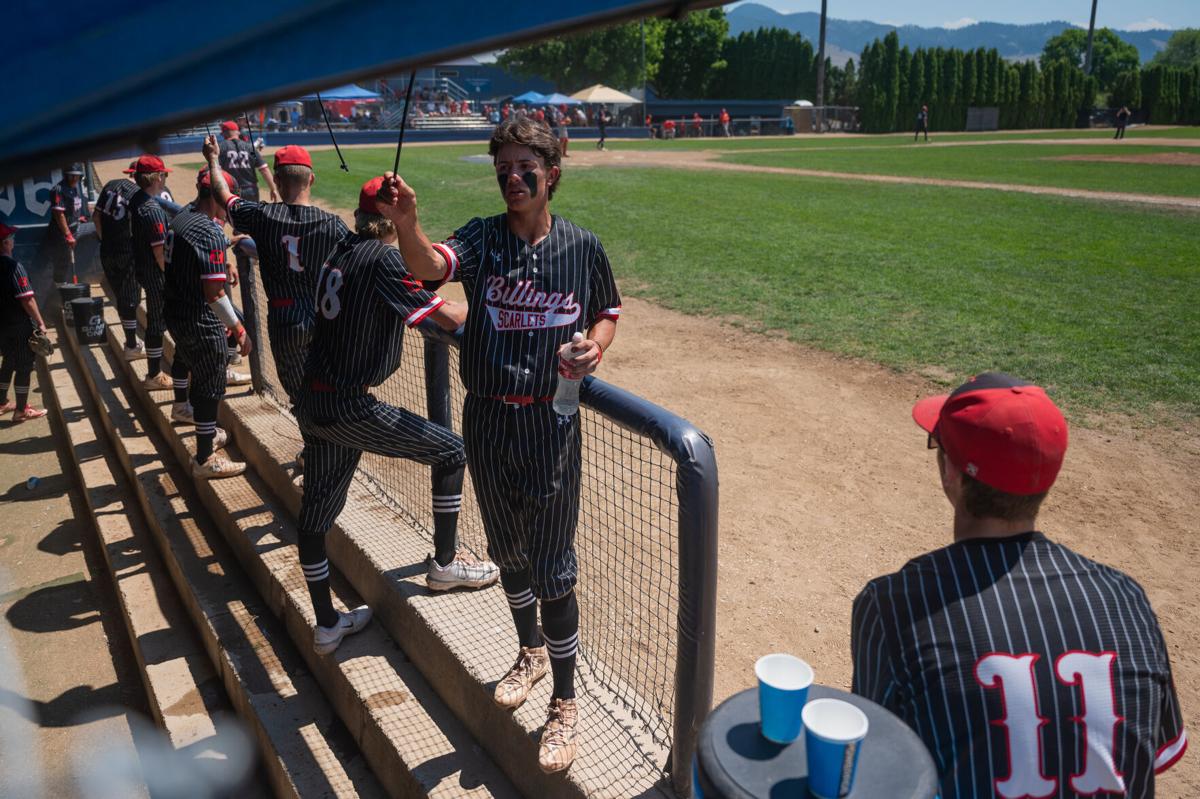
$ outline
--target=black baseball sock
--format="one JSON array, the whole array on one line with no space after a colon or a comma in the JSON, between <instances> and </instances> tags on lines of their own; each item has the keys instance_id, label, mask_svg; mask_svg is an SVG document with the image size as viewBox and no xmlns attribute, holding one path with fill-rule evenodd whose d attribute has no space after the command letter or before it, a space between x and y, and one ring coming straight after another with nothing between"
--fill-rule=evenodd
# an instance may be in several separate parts
<instances>
[{"instance_id":1,"label":"black baseball sock","mask_svg":"<svg viewBox=\"0 0 1200 799\"><path fill-rule=\"evenodd\" d=\"M213 445L216 428L216 421L218 400L213 398L193 397L192 401L196 436L196 461L200 464L206 463L213 451Z\"/></svg>"},{"instance_id":2,"label":"black baseball sock","mask_svg":"<svg viewBox=\"0 0 1200 799\"><path fill-rule=\"evenodd\" d=\"M15 375L13 387L15 395L16 412L23 412L27 406L28 395L30 391L31 370L27 371L18 369Z\"/></svg>"},{"instance_id":3,"label":"black baseball sock","mask_svg":"<svg viewBox=\"0 0 1200 799\"><path fill-rule=\"evenodd\" d=\"M125 347L130 348L136 347L137 342L136 333L137 323L136 318L126 318L122 317L122 325L125 336Z\"/></svg>"},{"instance_id":4,"label":"black baseball sock","mask_svg":"<svg viewBox=\"0 0 1200 799\"><path fill-rule=\"evenodd\" d=\"M145 340L145 344L148 361L148 368L147 377L155 377L161 370L161 360L163 352L163 338L161 334L154 335L147 333Z\"/></svg>"},{"instance_id":5,"label":"black baseball sock","mask_svg":"<svg viewBox=\"0 0 1200 799\"><path fill-rule=\"evenodd\" d=\"M189 385L189 370L185 364L179 359L177 354L171 368L171 375L173 379L174 393L174 401L177 403L184 403L188 401Z\"/></svg>"},{"instance_id":6,"label":"black baseball sock","mask_svg":"<svg viewBox=\"0 0 1200 799\"><path fill-rule=\"evenodd\" d=\"M300 530L299 535L299 558L311 599L317 624L323 627L332 627L338 622L338 612L333 608L329 582L329 565L325 548L325 537L323 533Z\"/></svg>"},{"instance_id":7,"label":"black baseball sock","mask_svg":"<svg viewBox=\"0 0 1200 799\"><path fill-rule=\"evenodd\" d=\"M504 588L516 628L521 647L541 647L543 642L537 623L537 601L531 590L531 572L527 566L524 570L517 572L501 572L500 580Z\"/></svg>"},{"instance_id":8,"label":"black baseball sock","mask_svg":"<svg viewBox=\"0 0 1200 799\"><path fill-rule=\"evenodd\" d=\"M541 605L542 624L553 677L553 698L571 699L575 698L574 681L579 639L579 611L575 594L572 590L568 595L552 600L542 600Z\"/></svg>"},{"instance_id":9,"label":"black baseball sock","mask_svg":"<svg viewBox=\"0 0 1200 799\"><path fill-rule=\"evenodd\" d=\"M434 540L435 560L439 566L445 567L454 559L457 549L457 527L462 498L462 488L465 465L465 454L451 466L432 467L433 496Z\"/></svg>"}]
</instances>

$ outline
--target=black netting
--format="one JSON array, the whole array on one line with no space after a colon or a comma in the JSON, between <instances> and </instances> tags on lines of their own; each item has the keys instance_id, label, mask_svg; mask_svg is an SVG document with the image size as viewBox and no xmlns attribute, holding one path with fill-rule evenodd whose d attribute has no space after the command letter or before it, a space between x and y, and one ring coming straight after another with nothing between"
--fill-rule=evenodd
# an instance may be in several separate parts
<instances>
[{"instance_id":1,"label":"black netting","mask_svg":"<svg viewBox=\"0 0 1200 799\"><path fill-rule=\"evenodd\" d=\"M679 567L678 548L678 508L674 461L646 438L629 432L585 407L581 410L584 441L580 514L576 543L579 563L580 655L591 676L624 704L626 709L664 749L672 742ZM414 534L431 541L433 525L428 468L407 460L367 454L363 455L357 478L384 504L411 523ZM427 413L424 358L424 344L422 335L409 330L400 369L373 393L381 400L423 414ZM459 529L461 541L479 555L486 553L485 536L467 471ZM285 411L288 403L279 382L264 325L260 352L262 388ZM461 433L461 412L465 393L458 375L458 350L450 346L450 389L454 431ZM265 301L259 291L257 303L260 321L266 318Z\"/></svg>"}]
</instances>

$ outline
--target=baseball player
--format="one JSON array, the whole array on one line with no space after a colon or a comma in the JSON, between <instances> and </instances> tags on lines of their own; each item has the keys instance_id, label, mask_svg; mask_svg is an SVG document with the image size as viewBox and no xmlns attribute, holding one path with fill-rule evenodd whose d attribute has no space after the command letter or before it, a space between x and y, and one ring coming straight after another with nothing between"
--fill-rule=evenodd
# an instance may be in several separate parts
<instances>
[{"instance_id":1,"label":"baseball player","mask_svg":"<svg viewBox=\"0 0 1200 799\"><path fill-rule=\"evenodd\" d=\"M926 143L929 139L928 131L929 119L929 111L927 105L922 105L916 116L916 121L914 137L914 142L916 142L923 132Z\"/></svg>"},{"instance_id":2,"label":"baseball player","mask_svg":"<svg viewBox=\"0 0 1200 799\"><path fill-rule=\"evenodd\" d=\"M249 234L255 241L264 287L268 300L268 334L279 378L291 404L296 405L303 381L305 361L314 323L317 273L339 241L351 234L340 217L311 205L311 188L315 179L310 154L303 147L288 145L276 152L274 159L274 177L284 202L263 204L234 195L218 181L213 187L215 199L225 207L233 227ZM204 155L212 170L220 155L217 141L210 136L204 147Z\"/></svg>"},{"instance_id":3,"label":"baseball player","mask_svg":"<svg viewBox=\"0 0 1200 799\"><path fill-rule=\"evenodd\" d=\"M427 585L435 591L459 587L480 588L493 584L500 575L496 566L457 549L455 541L465 462L462 440L451 431L408 410L380 402L369 391L390 377L400 365L405 326L414 326L428 317L447 330L456 330L467 316L464 305L446 302L410 275L395 245L395 227L379 213L375 197L384 179L375 177L362 187L355 217L357 233L343 240L320 270L317 281L317 315L297 417L305 443L306 456L303 497L299 520L299 559L307 581L315 613L314 648L320 655L334 651L345 635L361 630L371 616L365 605L347 614L336 612L330 598L324 536L344 506L350 481L363 452L409 458L432 467L435 555L428 564Z\"/></svg>"},{"instance_id":4,"label":"baseball player","mask_svg":"<svg viewBox=\"0 0 1200 799\"><path fill-rule=\"evenodd\" d=\"M43 417L48 412L28 404L31 376L34 366L34 354L28 343L30 334L36 329L44 332L45 328L32 287L24 267L12 257L15 241L16 228L0 223L0 323L0 413L12 412L14 423ZM15 401L10 401L8 394L10 387L15 391Z\"/></svg>"},{"instance_id":5,"label":"baseball player","mask_svg":"<svg viewBox=\"0 0 1200 799\"><path fill-rule=\"evenodd\" d=\"M175 388L175 381L162 372L163 336L166 329L164 313L165 269L166 262L164 248L169 222L168 215L158 201L169 170L157 156L147 154L140 157L126 171L132 175L137 189L129 201L129 209L135 277L144 292L146 300L146 353L148 357L148 371L142 385L150 391L167 390ZM183 371L176 400L184 405L187 403L187 376ZM176 358L176 364L181 371L185 366Z\"/></svg>"},{"instance_id":6,"label":"baseball player","mask_svg":"<svg viewBox=\"0 0 1200 799\"><path fill-rule=\"evenodd\" d=\"M559 143L545 126L525 118L511 118L497 126L488 145L507 213L471 220L444 243L431 244L419 227L415 193L399 179L391 176L382 208L398 229L400 249L414 276L429 281L462 280L471 309L460 348L461 377L468 392L463 413L464 442L491 554L498 564L520 643L516 663L498 684L493 698L502 707L515 708L524 702L534 684L550 670L553 674L553 692L539 751L539 766L548 773L568 769L577 751L577 711L573 681L578 644L577 565L574 541L579 505L581 454L579 415L558 417L551 404L559 373L577 379L594 371L614 337L621 301L607 256L595 235L550 212L547 204L561 182ZM570 342L576 331L587 337L573 348ZM537 629L540 602L542 630Z\"/></svg>"},{"instance_id":7,"label":"baseball player","mask_svg":"<svg viewBox=\"0 0 1200 799\"><path fill-rule=\"evenodd\" d=\"M1081 556L1037 531L1036 516L1061 467L1067 444L1067 422L1042 389L1001 373L984 373L948 394L919 401L912 415L936 449L941 486L953 508L953 544L909 561L899 572L872 580L854 601L852 621L853 691L890 708L921 736L938 766L943 799L1091 796L1154 797L1154 777L1182 757L1187 741L1163 635L1142 588L1127 575Z\"/></svg>"},{"instance_id":8,"label":"baseball player","mask_svg":"<svg viewBox=\"0 0 1200 799\"><path fill-rule=\"evenodd\" d=\"M100 260L105 275L117 299L117 307L125 337L124 356L128 361L146 357L145 347L137 338L137 322L136 311L140 298L139 286L134 273L129 202L138 190L137 185L126 177L108 181L102 188L92 213L92 218L100 245ZM133 174L136 161L124 173Z\"/></svg>"},{"instance_id":9,"label":"baseball player","mask_svg":"<svg viewBox=\"0 0 1200 799\"><path fill-rule=\"evenodd\" d=\"M164 320L175 341L173 377L189 373L188 406L181 410L177 401L172 410L173 420L195 423L196 453L192 463L192 476L202 479L231 477L243 473L246 465L212 453L222 447L228 436L216 426L218 401L225 395L227 380L226 334L231 330L244 354L249 354L251 344L239 317L224 289L230 276L226 261L228 242L220 228L225 217L225 208L212 197L210 169L206 168L199 173L196 200L174 217L168 228L164 248L166 271ZM236 183L231 175L218 173L232 191Z\"/></svg>"},{"instance_id":10,"label":"baseball player","mask_svg":"<svg viewBox=\"0 0 1200 799\"><path fill-rule=\"evenodd\" d=\"M231 120L221 123L220 161L225 171L233 176L237 183L236 193L243 199L252 202L258 202L259 194L257 174L261 174L270 191L270 200L273 204L279 201L278 190L270 169L263 160L259 151L249 140L248 136L243 138L236 122ZM238 248L235 252L238 272L248 273L250 258ZM236 365L241 362L236 343L232 338L228 342L230 363ZM247 290L243 287L241 300L244 306L252 300ZM235 225L233 229L235 234L241 232Z\"/></svg>"},{"instance_id":11,"label":"baseball player","mask_svg":"<svg viewBox=\"0 0 1200 799\"><path fill-rule=\"evenodd\" d=\"M75 235L80 221L85 221L90 214L87 201L82 195L80 183L84 173L83 164L75 163L64 169L64 178L50 189L51 217L35 258L35 266L39 271L49 265L52 269L54 283L64 283L73 265L73 253L76 242Z\"/></svg>"}]
</instances>

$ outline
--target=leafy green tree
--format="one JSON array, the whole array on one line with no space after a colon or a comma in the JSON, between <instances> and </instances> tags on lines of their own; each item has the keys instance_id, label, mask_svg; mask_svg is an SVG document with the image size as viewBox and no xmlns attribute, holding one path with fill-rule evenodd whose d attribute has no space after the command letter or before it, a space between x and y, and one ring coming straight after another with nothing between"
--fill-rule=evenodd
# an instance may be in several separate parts
<instances>
[{"instance_id":1,"label":"leafy green tree","mask_svg":"<svg viewBox=\"0 0 1200 799\"><path fill-rule=\"evenodd\" d=\"M668 98L705 98L708 86L727 65L721 57L722 46L728 33L728 22L721 7L689 13L680 20L667 22L663 43L663 56L653 83L660 96Z\"/></svg>"},{"instance_id":2,"label":"leafy green tree","mask_svg":"<svg viewBox=\"0 0 1200 799\"><path fill-rule=\"evenodd\" d=\"M570 93L596 83L603 83L619 89L627 89L642 85L641 42L641 27L637 21L604 29L596 30L509 49L497 58L499 66L525 77L539 77L553 83L559 92ZM646 63L649 80L653 82L663 56L663 45L666 22L649 18L645 21Z\"/></svg>"},{"instance_id":3,"label":"leafy green tree","mask_svg":"<svg viewBox=\"0 0 1200 799\"><path fill-rule=\"evenodd\" d=\"M714 77L708 88L708 96L735 99L761 98L800 99L815 99L815 79L813 46L799 34L778 28L760 29L753 32L744 32L737 37L726 39L721 54L727 66ZM832 75L827 72L827 85L831 85Z\"/></svg>"},{"instance_id":4,"label":"leafy green tree","mask_svg":"<svg viewBox=\"0 0 1200 799\"><path fill-rule=\"evenodd\" d=\"M1141 79L1138 71L1128 71L1117 76L1112 85L1108 100L1108 107L1118 109L1124 106L1134 109L1140 108L1142 104L1141 85Z\"/></svg>"},{"instance_id":5,"label":"leafy green tree","mask_svg":"<svg viewBox=\"0 0 1200 799\"><path fill-rule=\"evenodd\" d=\"M1200 29L1196 28L1179 29L1174 32L1163 50L1156 54L1151 63L1157 65L1187 68L1200 65Z\"/></svg>"},{"instance_id":6,"label":"leafy green tree","mask_svg":"<svg viewBox=\"0 0 1200 799\"><path fill-rule=\"evenodd\" d=\"M1109 88L1119 74L1138 68L1141 60L1137 48L1123 40L1109 28L1102 28L1095 31L1093 43L1092 72L1102 88ZM1071 27L1046 42L1041 57L1042 66L1061 60L1082 69L1086 56L1087 31Z\"/></svg>"}]
</instances>

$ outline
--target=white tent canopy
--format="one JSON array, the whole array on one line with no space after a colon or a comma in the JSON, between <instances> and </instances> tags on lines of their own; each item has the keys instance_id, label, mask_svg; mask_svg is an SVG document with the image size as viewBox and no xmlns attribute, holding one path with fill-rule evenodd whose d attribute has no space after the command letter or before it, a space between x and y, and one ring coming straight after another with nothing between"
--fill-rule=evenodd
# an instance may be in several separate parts
<instances>
[{"instance_id":1,"label":"white tent canopy","mask_svg":"<svg viewBox=\"0 0 1200 799\"><path fill-rule=\"evenodd\" d=\"M587 103L616 104L634 104L640 102L636 98L602 84L596 84L570 95L575 99Z\"/></svg>"}]
</instances>

